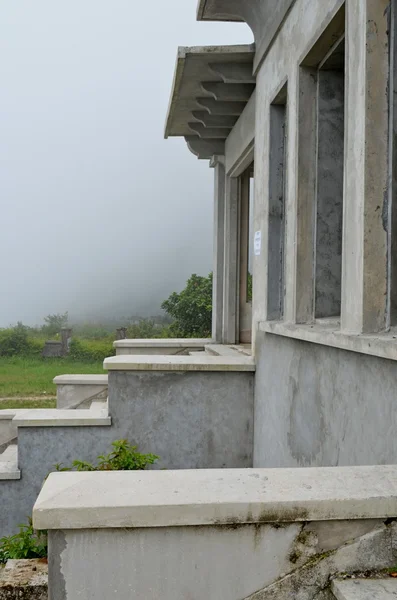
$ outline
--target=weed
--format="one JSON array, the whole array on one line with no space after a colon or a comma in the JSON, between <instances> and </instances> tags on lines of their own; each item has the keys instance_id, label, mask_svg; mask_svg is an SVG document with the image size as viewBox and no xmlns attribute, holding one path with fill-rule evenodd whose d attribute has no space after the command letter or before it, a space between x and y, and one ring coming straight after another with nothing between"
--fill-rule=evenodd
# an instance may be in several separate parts
<instances>
[{"instance_id":1,"label":"weed","mask_svg":"<svg viewBox=\"0 0 397 600\"><path fill-rule=\"evenodd\" d=\"M5 563L9 559L29 559L47 557L47 532L34 530L32 522L30 518L27 525L19 525L19 531L16 535L0 538L0 563Z\"/></svg>"}]
</instances>

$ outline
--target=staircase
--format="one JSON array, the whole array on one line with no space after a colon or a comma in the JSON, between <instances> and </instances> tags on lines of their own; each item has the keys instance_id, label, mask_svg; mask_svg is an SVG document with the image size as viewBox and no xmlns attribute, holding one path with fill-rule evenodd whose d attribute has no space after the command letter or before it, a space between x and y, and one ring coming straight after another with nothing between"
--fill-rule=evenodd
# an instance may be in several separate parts
<instances>
[{"instance_id":1,"label":"staircase","mask_svg":"<svg viewBox=\"0 0 397 600\"><path fill-rule=\"evenodd\" d=\"M395 600L397 597L397 580L392 578L385 578L373 579L370 578L366 579L359 579L333 580L331 587L333 597L337 600Z\"/></svg>"}]
</instances>

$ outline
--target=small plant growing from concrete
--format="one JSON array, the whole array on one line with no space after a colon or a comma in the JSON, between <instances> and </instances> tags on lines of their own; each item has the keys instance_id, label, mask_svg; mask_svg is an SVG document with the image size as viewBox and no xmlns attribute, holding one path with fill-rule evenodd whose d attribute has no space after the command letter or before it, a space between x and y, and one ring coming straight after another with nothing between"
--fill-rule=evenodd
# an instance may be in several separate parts
<instances>
[{"instance_id":1,"label":"small plant growing from concrete","mask_svg":"<svg viewBox=\"0 0 397 600\"><path fill-rule=\"evenodd\" d=\"M155 463L159 457L152 454L141 454L137 451L137 447L132 445L126 440L117 440L112 443L113 451L106 455L102 455L98 456L98 464L94 465L86 461L74 460L71 467L64 467L60 464L55 465L56 471L95 471L144 470L147 466Z\"/></svg>"},{"instance_id":2,"label":"small plant growing from concrete","mask_svg":"<svg viewBox=\"0 0 397 600\"><path fill-rule=\"evenodd\" d=\"M5 563L10 559L24 559L45 558L47 555L47 532L34 530L32 521L30 518L27 525L19 525L19 531L16 535L0 538L0 563Z\"/></svg>"},{"instance_id":3,"label":"small plant growing from concrete","mask_svg":"<svg viewBox=\"0 0 397 600\"><path fill-rule=\"evenodd\" d=\"M147 466L155 463L159 457L152 454L142 454L137 451L137 447L132 445L126 440L117 440L112 443L113 450L108 454L98 456L98 464L94 465L88 462L78 460L74 460L71 467L64 467L60 464L55 465L56 471L107 471L130 470L144 470ZM0 564L5 563L10 559L24 559L43 558L47 557L47 532L34 530L32 520L29 519L28 524L19 526L19 533L11 536L0 539Z\"/></svg>"}]
</instances>

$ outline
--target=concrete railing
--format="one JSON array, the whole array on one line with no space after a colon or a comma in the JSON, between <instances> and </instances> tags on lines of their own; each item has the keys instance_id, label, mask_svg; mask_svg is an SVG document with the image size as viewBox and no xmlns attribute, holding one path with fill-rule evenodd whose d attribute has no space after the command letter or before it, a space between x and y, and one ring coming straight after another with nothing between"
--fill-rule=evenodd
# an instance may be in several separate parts
<instances>
[{"instance_id":1,"label":"concrete railing","mask_svg":"<svg viewBox=\"0 0 397 600\"><path fill-rule=\"evenodd\" d=\"M148 355L187 355L191 351L204 351L205 346L211 343L211 339L207 339L189 338L185 339L175 338L166 338L164 339L124 339L115 341L113 345L116 350L116 355L137 355L141 354Z\"/></svg>"},{"instance_id":2,"label":"concrete railing","mask_svg":"<svg viewBox=\"0 0 397 600\"><path fill-rule=\"evenodd\" d=\"M55 377L53 382L57 387L57 408L62 409L89 408L93 401L101 400L106 400L108 392L108 377L105 373L104 375L63 375Z\"/></svg>"},{"instance_id":3,"label":"concrete railing","mask_svg":"<svg viewBox=\"0 0 397 600\"><path fill-rule=\"evenodd\" d=\"M49 530L49 591L51 600L102 598L145 600L193 598L197 600L271 600L283 598L306 600L331 598L329 587L333 577L343 574L386 569L396 563L396 532L393 520L397 514L397 466L346 468L211 470L188 471L77 473L54 473L46 482L34 507L33 518L35 528Z\"/></svg>"}]
</instances>

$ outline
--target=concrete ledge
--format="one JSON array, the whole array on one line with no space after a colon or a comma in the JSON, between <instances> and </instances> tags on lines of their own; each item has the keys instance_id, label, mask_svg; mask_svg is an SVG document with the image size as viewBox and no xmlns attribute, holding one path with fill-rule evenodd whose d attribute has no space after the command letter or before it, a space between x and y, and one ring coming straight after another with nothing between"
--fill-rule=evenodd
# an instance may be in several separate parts
<instances>
[{"instance_id":1,"label":"concrete ledge","mask_svg":"<svg viewBox=\"0 0 397 600\"><path fill-rule=\"evenodd\" d=\"M6 450L0 455L0 480L16 480L20 479L20 471L18 468L18 459L17 446L13 444L13 445L8 446Z\"/></svg>"},{"instance_id":2,"label":"concrete ledge","mask_svg":"<svg viewBox=\"0 0 397 600\"><path fill-rule=\"evenodd\" d=\"M248 346L236 345L230 345L214 344L206 345L205 349L207 353L211 355L218 356L231 356L235 357L240 355L247 356L251 356L251 351Z\"/></svg>"},{"instance_id":3,"label":"concrete ledge","mask_svg":"<svg viewBox=\"0 0 397 600\"><path fill-rule=\"evenodd\" d=\"M41 529L137 528L279 522L294 522L389 518L397 516L397 466L371 466L366 467L309 468L295 469L249 469L217 470L62 473L52 473L44 484L33 510L34 527Z\"/></svg>"},{"instance_id":4,"label":"concrete ledge","mask_svg":"<svg viewBox=\"0 0 397 600\"><path fill-rule=\"evenodd\" d=\"M393 327L389 332L374 334L353 335L339 331L339 325L337 322L327 321L321 322L321 320L311 325L299 325L291 323L277 322L261 322L258 327L263 332L296 339L355 352L392 360L397 360L397 328Z\"/></svg>"},{"instance_id":5,"label":"concrete ledge","mask_svg":"<svg viewBox=\"0 0 397 600\"><path fill-rule=\"evenodd\" d=\"M110 371L181 371L185 372L190 371L227 371L231 372L235 371L250 372L255 371L255 363L253 358L246 356L240 355L236 353L236 357L226 356L213 356L206 354L202 356L166 356L160 355L156 356L138 355L137 356L125 355L107 358L104 362L104 368Z\"/></svg>"},{"instance_id":6,"label":"concrete ledge","mask_svg":"<svg viewBox=\"0 0 397 600\"><path fill-rule=\"evenodd\" d=\"M113 343L114 348L131 348L163 347L176 348L192 348L203 347L208 344L211 344L211 339L205 338L161 338L157 339L130 339L118 340Z\"/></svg>"},{"instance_id":7,"label":"concrete ledge","mask_svg":"<svg viewBox=\"0 0 397 600\"><path fill-rule=\"evenodd\" d=\"M53 379L53 383L57 385L91 385L89 386L97 385L102 387L108 385L108 374L98 375L91 375L63 375L57 376Z\"/></svg>"},{"instance_id":8,"label":"concrete ledge","mask_svg":"<svg viewBox=\"0 0 397 600\"><path fill-rule=\"evenodd\" d=\"M75 411L71 410L49 409L32 409L14 417L13 424L19 427L65 427L88 426L107 426L111 425L111 419L107 413L107 409L101 411L87 410L81 410Z\"/></svg>"},{"instance_id":9,"label":"concrete ledge","mask_svg":"<svg viewBox=\"0 0 397 600\"><path fill-rule=\"evenodd\" d=\"M180 339L167 338L163 339L127 339L115 341L113 345L116 350L116 355L136 355L140 354L151 355L185 355L194 350L204 350L204 346L211 343L211 339L202 339L196 338Z\"/></svg>"}]
</instances>

